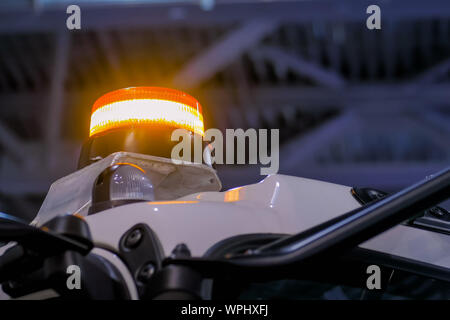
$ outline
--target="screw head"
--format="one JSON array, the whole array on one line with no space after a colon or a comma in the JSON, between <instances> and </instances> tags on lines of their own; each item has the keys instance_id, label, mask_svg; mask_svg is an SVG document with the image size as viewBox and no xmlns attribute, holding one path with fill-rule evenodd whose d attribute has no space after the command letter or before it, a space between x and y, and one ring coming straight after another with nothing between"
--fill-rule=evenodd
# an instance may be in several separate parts
<instances>
[{"instance_id":1,"label":"screw head","mask_svg":"<svg viewBox=\"0 0 450 320\"><path fill-rule=\"evenodd\" d=\"M444 216L444 214L443 210L439 210L441 209L437 207L434 207L430 209L430 212L434 215L438 217L440 217Z\"/></svg>"},{"instance_id":2,"label":"screw head","mask_svg":"<svg viewBox=\"0 0 450 320\"><path fill-rule=\"evenodd\" d=\"M142 231L138 228L136 229L135 229L129 233L125 240L125 247L130 248L134 248L139 244L142 239L143 235Z\"/></svg>"},{"instance_id":3,"label":"screw head","mask_svg":"<svg viewBox=\"0 0 450 320\"><path fill-rule=\"evenodd\" d=\"M142 282L146 282L147 281L152 277L156 270L156 269L153 263L148 263L141 267L141 268L138 274L138 280Z\"/></svg>"}]
</instances>

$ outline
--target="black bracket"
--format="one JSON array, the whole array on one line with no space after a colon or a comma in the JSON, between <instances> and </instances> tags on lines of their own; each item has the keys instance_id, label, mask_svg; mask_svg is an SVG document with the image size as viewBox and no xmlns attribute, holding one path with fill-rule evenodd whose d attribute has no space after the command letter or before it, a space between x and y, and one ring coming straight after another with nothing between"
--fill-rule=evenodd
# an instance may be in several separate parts
<instances>
[{"instance_id":1,"label":"black bracket","mask_svg":"<svg viewBox=\"0 0 450 320\"><path fill-rule=\"evenodd\" d=\"M137 224L124 233L119 242L119 254L120 256L127 266L134 279L140 296L144 293L149 281L153 276L157 272L161 269L162 261L164 256L162 247L155 233L145 224Z\"/></svg>"}]
</instances>

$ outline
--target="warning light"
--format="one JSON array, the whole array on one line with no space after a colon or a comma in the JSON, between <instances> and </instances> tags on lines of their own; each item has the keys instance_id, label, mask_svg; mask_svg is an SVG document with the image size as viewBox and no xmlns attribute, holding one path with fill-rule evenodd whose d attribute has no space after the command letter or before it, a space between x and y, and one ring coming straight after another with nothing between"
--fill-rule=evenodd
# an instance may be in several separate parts
<instances>
[{"instance_id":1,"label":"warning light","mask_svg":"<svg viewBox=\"0 0 450 320\"><path fill-rule=\"evenodd\" d=\"M191 96L183 92L174 89L155 87L131 87L113 91L106 94L99 98L94 104L92 110L90 128L90 137L97 134L113 129L148 126L162 126L185 129L203 136L204 134L203 118L201 106L197 100Z\"/></svg>"}]
</instances>

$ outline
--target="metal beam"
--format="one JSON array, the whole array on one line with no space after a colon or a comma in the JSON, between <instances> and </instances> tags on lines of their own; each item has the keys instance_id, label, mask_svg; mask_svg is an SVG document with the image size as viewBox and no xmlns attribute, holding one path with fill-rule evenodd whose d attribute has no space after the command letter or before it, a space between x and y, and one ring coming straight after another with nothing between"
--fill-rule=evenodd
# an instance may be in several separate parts
<instances>
[{"instance_id":1,"label":"metal beam","mask_svg":"<svg viewBox=\"0 0 450 320\"><path fill-rule=\"evenodd\" d=\"M51 183L75 170L81 147L82 146L71 141L61 140L59 146L58 154L56 156L56 160L53 167L49 170L39 161L46 152L45 145L41 142L28 142L17 145L21 156L29 161L27 171L24 170L24 166L13 158L8 154L0 155L0 193L7 195L40 194L46 194ZM14 142L9 139L8 141Z\"/></svg>"},{"instance_id":2,"label":"metal beam","mask_svg":"<svg viewBox=\"0 0 450 320\"><path fill-rule=\"evenodd\" d=\"M351 163L322 166L313 164L303 166L299 165L289 169L280 166L279 174L284 174L313 179L350 186L375 188L389 192L397 191L445 168L448 167L448 163L435 162L427 163L406 163ZM266 176L260 176L259 165L245 166L230 166L222 165L218 167L218 174L222 182L223 190L261 181Z\"/></svg>"},{"instance_id":3,"label":"metal beam","mask_svg":"<svg viewBox=\"0 0 450 320\"><path fill-rule=\"evenodd\" d=\"M306 110L320 110L333 108L345 110L349 109L374 113L396 113L414 110L437 109L450 105L450 82L440 84L428 84L421 86L420 90L404 85L385 85L381 84L367 85L347 85L345 90L319 87L299 86L259 86L248 90L248 94L254 106L261 109L280 109L284 107L294 107ZM40 110L47 99L46 95L36 92L24 92L22 93L0 93L0 103L9 108L0 108L0 115L12 115L17 114L17 110ZM202 91L202 104L208 105L208 109L237 103L231 100L230 93L231 88L219 87ZM76 105L82 96L91 96L92 92L81 90L65 92L66 97L65 101L67 106Z\"/></svg>"},{"instance_id":4,"label":"metal beam","mask_svg":"<svg viewBox=\"0 0 450 320\"><path fill-rule=\"evenodd\" d=\"M333 71L323 69L322 67L314 63L304 59L298 55L273 46L259 46L251 51L252 57L261 60L267 59L271 61L280 69L286 71L289 69L301 75L309 78L318 84L326 87L335 88L340 88L345 85L345 80L337 73Z\"/></svg>"},{"instance_id":5,"label":"metal beam","mask_svg":"<svg viewBox=\"0 0 450 320\"><path fill-rule=\"evenodd\" d=\"M329 144L338 139L350 129L354 129L358 122L357 117L353 114L348 113L339 116L323 124L309 133L296 138L293 138L292 141L281 147L280 154L280 166L287 170L310 163L314 162L316 153L320 150L326 149Z\"/></svg>"},{"instance_id":6,"label":"metal beam","mask_svg":"<svg viewBox=\"0 0 450 320\"><path fill-rule=\"evenodd\" d=\"M417 77L411 84L415 84L419 85L427 83L432 83L437 80L441 76L446 75L450 70L450 59L447 59L442 62L426 71Z\"/></svg>"},{"instance_id":7,"label":"metal beam","mask_svg":"<svg viewBox=\"0 0 450 320\"><path fill-rule=\"evenodd\" d=\"M7 195L18 195L31 194L40 195L45 194L48 190L52 182L50 179L31 179L27 177L18 177L11 179L7 181L4 180L0 181L0 193Z\"/></svg>"},{"instance_id":8,"label":"metal beam","mask_svg":"<svg viewBox=\"0 0 450 320\"><path fill-rule=\"evenodd\" d=\"M17 37L12 36L8 39L9 44L8 48L10 53L16 57L18 65L22 65L24 72L28 75L30 80L34 86L39 87L41 84L41 80L38 74L38 71L35 64L33 59L31 59L32 52L28 50L23 46L21 41L19 41Z\"/></svg>"},{"instance_id":9,"label":"metal beam","mask_svg":"<svg viewBox=\"0 0 450 320\"><path fill-rule=\"evenodd\" d=\"M175 25L200 25L207 26L221 24L227 24L257 19L265 20L278 19L286 22L343 21L360 21L364 28L367 17L366 8L374 2L370 0L324 0L320 1L225 1L216 4L213 10L206 11L201 9L198 5L174 3L162 5L149 4L96 6L82 5L82 30L93 29L118 29ZM52 32L64 28L67 17L65 5L53 9L34 11L30 8L23 10L4 10L0 12L0 33L11 33L31 31L36 32ZM450 15L450 7L447 0L431 0L425 1L398 0L381 3L383 19L421 19L438 18L447 19Z\"/></svg>"},{"instance_id":10,"label":"metal beam","mask_svg":"<svg viewBox=\"0 0 450 320\"><path fill-rule=\"evenodd\" d=\"M3 117L18 116L22 116L25 114L30 114L33 110L37 110L42 109L43 106L47 105L48 94L41 92L34 92L28 91L19 93L13 92L8 92L0 94L0 104L5 107L0 108L0 115Z\"/></svg>"},{"instance_id":11,"label":"metal beam","mask_svg":"<svg viewBox=\"0 0 450 320\"><path fill-rule=\"evenodd\" d=\"M65 88L64 88L67 69L68 58L70 43L70 35L66 32L57 33L55 55L51 81L48 114L46 123L48 124L45 129L45 146L47 151L47 164L50 169L53 165L53 161L58 158L55 156L59 147L61 132L61 126L63 114L64 98Z\"/></svg>"},{"instance_id":12,"label":"metal beam","mask_svg":"<svg viewBox=\"0 0 450 320\"><path fill-rule=\"evenodd\" d=\"M0 50L0 59L3 63L5 69L7 69L19 89L23 89L26 88L26 81L22 71L18 66L17 62L17 58L13 58L12 54L4 50Z\"/></svg>"},{"instance_id":13,"label":"metal beam","mask_svg":"<svg viewBox=\"0 0 450 320\"><path fill-rule=\"evenodd\" d=\"M397 49L398 43L395 35L397 30L398 23L392 19L387 19L383 18L383 32L381 32L381 59L385 72L387 81L392 82L395 78L395 69L397 61ZM405 33L405 37L409 37L407 41L411 44L411 43L415 43L415 39L411 30ZM405 57L406 60L410 59L410 57ZM409 51L407 55L412 55ZM408 29L405 30L408 31Z\"/></svg>"},{"instance_id":14,"label":"metal beam","mask_svg":"<svg viewBox=\"0 0 450 320\"><path fill-rule=\"evenodd\" d=\"M316 179L350 186L369 187L377 188L388 191L394 191L417 182L428 176L448 167L448 162L426 163L411 163L405 162L403 163L369 163L365 164L352 163L324 166L315 166L299 168L295 171L289 170L280 170L280 173L298 175L303 177Z\"/></svg>"},{"instance_id":15,"label":"metal beam","mask_svg":"<svg viewBox=\"0 0 450 320\"><path fill-rule=\"evenodd\" d=\"M272 20L265 21L261 20L255 20L244 25L236 30L232 31L210 47L205 49L202 53L195 57L185 65L179 73L175 76L173 81L176 86L180 86L186 88L192 88L211 77L217 72L221 70L237 58L246 51L254 46L266 35L271 32L277 27L277 23Z\"/></svg>"},{"instance_id":16,"label":"metal beam","mask_svg":"<svg viewBox=\"0 0 450 320\"><path fill-rule=\"evenodd\" d=\"M120 77L119 70L121 65L120 61L120 57L118 56L117 51L114 46L114 41L111 36L111 34L107 31L103 31L96 34L98 35L99 43L101 47L108 62L112 69L114 80L119 83L121 79Z\"/></svg>"},{"instance_id":17,"label":"metal beam","mask_svg":"<svg viewBox=\"0 0 450 320\"><path fill-rule=\"evenodd\" d=\"M384 113L401 112L408 110L414 110L426 108L434 108L449 105L450 99L450 83L444 84L433 84L421 86L420 90L410 87L406 87L402 85L348 85L344 90L331 88L296 86L260 86L250 90L249 94L252 98L255 105L261 108L280 108L291 105L299 106L303 109L310 109L315 110L335 108L340 109L352 109L367 112L380 112ZM205 97L209 104L220 103L223 99L225 102L229 94L229 90L225 88L211 89L205 92Z\"/></svg>"},{"instance_id":18,"label":"metal beam","mask_svg":"<svg viewBox=\"0 0 450 320\"><path fill-rule=\"evenodd\" d=\"M417 113L415 116L411 115L404 120L411 122L415 132L420 134L420 136L425 138L429 140L429 143L433 143L446 157L450 159L450 118L442 114L442 116L435 111L427 110L426 112L424 111Z\"/></svg>"},{"instance_id":19,"label":"metal beam","mask_svg":"<svg viewBox=\"0 0 450 320\"><path fill-rule=\"evenodd\" d=\"M421 120L430 125L436 130L445 133L450 134L450 116L439 113L437 111L433 111L427 110L427 112L422 112L421 115ZM447 141L448 144L450 149L450 141Z\"/></svg>"},{"instance_id":20,"label":"metal beam","mask_svg":"<svg viewBox=\"0 0 450 320\"><path fill-rule=\"evenodd\" d=\"M5 125L0 121L0 143L5 149L15 160L19 160L23 164L27 164L29 157L25 152L23 143L20 138Z\"/></svg>"}]
</instances>

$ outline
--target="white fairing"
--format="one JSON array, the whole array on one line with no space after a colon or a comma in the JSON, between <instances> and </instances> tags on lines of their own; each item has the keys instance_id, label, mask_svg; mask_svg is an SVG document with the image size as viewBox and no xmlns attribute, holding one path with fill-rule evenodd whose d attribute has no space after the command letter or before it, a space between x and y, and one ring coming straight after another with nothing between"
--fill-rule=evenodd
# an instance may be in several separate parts
<instances>
[{"instance_id":1,"label":"white fairing","mask_svg":"<svg viewBox=\"0 0 450 320\"><path fill-rule=\"evenodd\" d=\"M167 257L178 243L186 243L194 256L201 256L212 246L218 242L235 235L257 233L271 233L292 234L300 232L361 206L351 194L350 187L313 180L282 175L271 175L259 183L221 192L202 192L180 198L175 201L159 202L144 202L127 205L104 211L87 217L96 245L117 251L119 240L122 235L135 224L142 223L146 224L157 234ZM360 245L363 248L419 262L450 269L450 236L403 225L399 225Z\"/></svg>"},{"instance_id":2,"label":"white fairing","mask_svg":"<svg viewBox=\"0 0 450 320\"><path fill-rule=\"evenodd\" d=\"M120 237L129 229L137 223L144 223L151 227L161 241L165 254L168 255L178 243L186 243L194 256L201 256L213 245L219 241L236 235L254 233L277 233L290 234L302 231L358 207L359 203L351 196L351 188L313 180L280 175L271 175L259 183L238 188L223 192L203 192L180 198L176 201L136 203L104 211L87 217L96 245L117 249Z\"/></svg>"},{"instance_id":3,"label":"white fairing","mask_svg":"<svg viewBox=\"0 0 450 320\"><path fill-rule=\"evenodd\" d=\"M98 161L54 182L51 187L39 211L32 224L40 226L59 215L76 213L82 216L86 216L91 203L92 189L94 182L100 173L108 167L120 163L127 163L136 165L145 170L153 185L156 199L170 200L199 191L218 191L222 187L214 169L205 165L186 162L179 164L175 164L169 159L147 155L128 152L116 152L103 159Z\"/></svg>"},{"instance_id":4,"label":"white fairing","mask_svg":"<svg viewBox=\"0 0 450 320\"><path fill-rule=\"evenodd\" d=\"M200 192L169 201L141 202L125 205L86 216L96 246L95 253L101 255L115 265L125 277L132 299L137 297L134 281L118 257L112 252L117 252L119 241L123 234L135 225L142 223L148 225L157 235L167 257L178 243L185 243L189 248L193 256L201 256L216 243L233 236L245 234L262 233L295 234L345 213L360 206L351 193L350 187L313 180L282 175L271 175L259 183L241 187L222 192ZM363 248L443 268L450 269L450 236L420 229L399 225L360 245ZM0 291L0 299L8 298L4 294Z\"/></svg>"}]
</instances>

